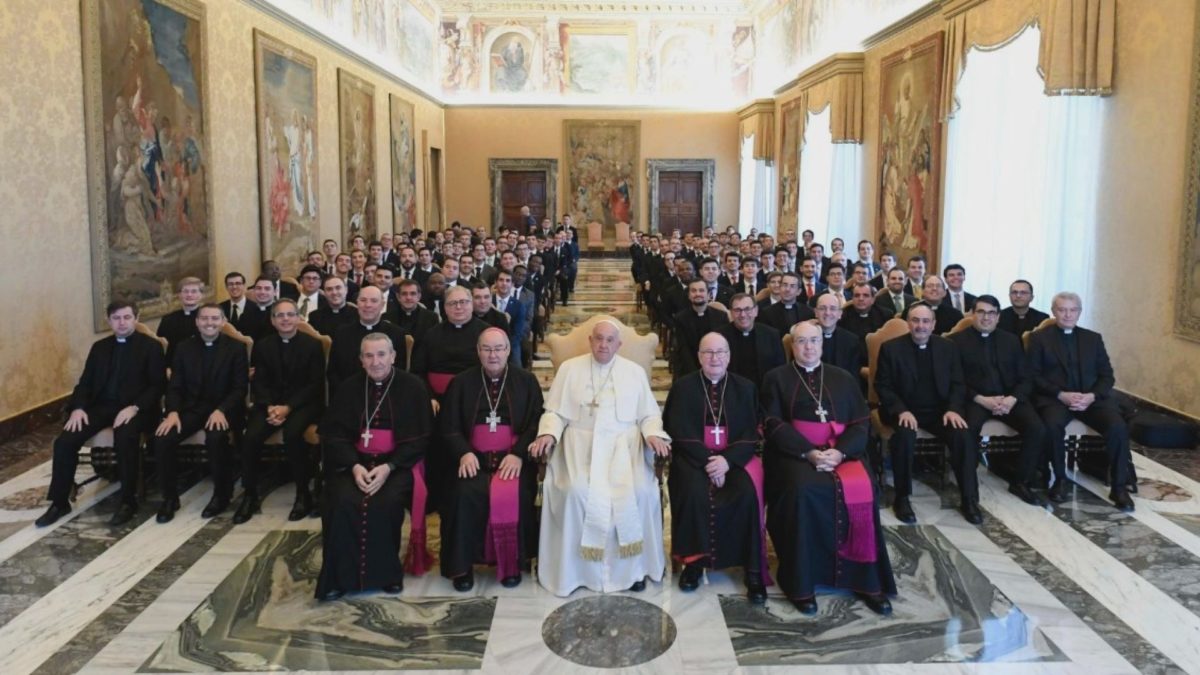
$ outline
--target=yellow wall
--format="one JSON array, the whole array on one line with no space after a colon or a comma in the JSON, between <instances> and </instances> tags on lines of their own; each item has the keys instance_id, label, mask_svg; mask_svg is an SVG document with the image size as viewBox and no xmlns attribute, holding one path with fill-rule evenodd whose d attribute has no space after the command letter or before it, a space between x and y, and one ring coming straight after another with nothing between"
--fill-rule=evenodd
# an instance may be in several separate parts
<instances>
[{"instance_id":1,"label":"yellow wall","mask_svg":"<svg viewBox=\"0 0 1200 675\"><path fill-rule=\"evenodd\" d=\"M1200 417L1200 345L1171 335L1180 277L1178 246L1183 219L1188 111L1196 3L1192 0L1117 0L1115 94L1106 100L1105 128L1100 142L1105 149L1100 175L1100 200L1094 237L1096 269L1095 297L1085 298L1082 324L1102 332L1116 370L1118 387L1143 398ZM880 61L886 56L946 26L938 13L868 49L864 82L864 235L877 239L875 216ZM971 10L969 26L984 44L997 42L1006 31L993 29L1033 15L1041 4L1032 0L993 0ZM1054 289L1037 289L1036 306L1046 311Z\"/></svg>"},{"instance_id":2,"label":"yellow wall","mask_svg":"<svg viewBox=\"0 0 1200 675\"><path fill-rule=\"evenodd\" d=\"M609 109L563 108L451 107L446 110L447 144L447 222L457 220L466 225L491 228L491 189L488 172L488 160L494 158L558 159L559 180L558 203L560 215L568 194L563 147L562 121L569 119L635 119L641 121L641 140L637 206L639 222L633 225L645 229L649 227L648 194L645 159L712 159L716 161L714 225L736 224L738 213L739 173L738 120L734 112L621 111Z\"/></svg>"},{"instance_id":3,"label":"yellow wall","mask_svg":"<svg viewBox=\"0 0 1200 675\"><path fill-rule=\"evenodd\" d=\"M92 330L91 271L86 190L79 0L3 0L0 4L0 134L0 230L6 243L0 250L3 289L0 300L0 420L67 393L77 377L90 344L99 337ZM388 93L398 93L414 103L418 145L423 131L428 133L430 146L443 146L443 108L248 5L232 0L207 1L210 148L209 169L213 196L214 278L218 284L227 270L257 273L260 253L252 29L260 29L315 56L318 60L320 197L321 237L340 238L339 218L337 68L343 66L376 86L376 185L390 186ZM418 165L418 221L424 224L424 166ZM382 229L392 227L387 199L377 201Z\"/></svg>"}]
</instances>

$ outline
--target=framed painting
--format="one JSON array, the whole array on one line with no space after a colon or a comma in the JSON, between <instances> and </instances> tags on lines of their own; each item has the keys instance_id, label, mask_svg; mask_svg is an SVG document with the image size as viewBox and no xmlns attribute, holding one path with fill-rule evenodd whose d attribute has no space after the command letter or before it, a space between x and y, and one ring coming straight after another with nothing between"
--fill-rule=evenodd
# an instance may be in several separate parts
<instances>
[{"instance_id":1,"label":"framed painting","mask_svg":"<svg viewBox=\"0 0 1200 675\"><path fill-rule=\"evenodd\" d=\"M637 168L640 164L640 120L565 120L563 124L566 177L568 197L564 211L571 214L581 228L593 221L601 223L606 233L612 233L616 223L624 222L636 227L638 180Z\"/></svg>"},{"instance_id":2,"label":"framed painting","mask_svg":"<svg viewBox=\"0 0 1200 675\"><path fill-rule=\"evenodd\" d=\"M81 1L82 47L94 325L97 331L108 329L104 308L115 298L130 299L139 305L143 320L163 315L172 309L177 281L191 275L210 282L212 251L207 110L207 43L204 4L194 0L111 0L104 2Z\"/></svg>"},{"instance_id":3,"label":"framed painting","mask_svg":"<svg viewBox=\"0 0 1200 675\"><path fill-rule=\"evenodd\" d=\"M394 94L390 94L390 112L392 195L393 231L397 233L408 232L417 227L417 218L416 193L417 189L416 170L416 154L414 112L413 104Z\"/></svg>"},{"instance_id":4,"label":"framed painting","mask_svg":"<svg viewBox=\"0 0 1200 675\"><path fill-rule=\"evenodd\" d=\"M517 93L533 89L531 67L535 55L533 41L525 34L515 31L510 31L498 36L491 44L488 57L488 78L490 91L500 93Z\"/></svg>"},{"instance_id":5,"label":"framed painting","mask_svg":"<svg viewBox=\"0 0 1200 675\"><path fill-rule=\"evenodd\" d=\"M319 248L317 240L319 223L318 199L319 189L317 82L315 58L288 45L256 29L254 35L259 175L260 219L262 258L277 260L285 275L296 276L308 252Z\"/></svg>"},{"instance_id":6,"label":"framed painting","mask_svg":"<svg viewBox=\"0 0 1200 675\"><path fill-rule=\"evenodd\" d=\"M1181 230L1179 279L1181 279L1178 300L1175 304L1176 312L1174 331L1176 335L1200 343L1200 41L1196 41L1192 57L1191 90L1188 118L1188 143L1184 182L1184 220ZM1194 34L1200 36L1200 15L1197 15Z\"/></svg>"},{"instance_id":7,"label":"framed painting","mask_svg":"<svg viewBox=\"0 0 1200 675\"><path fill-rule=\"evenodd\" d=\"M882 59L881 63L878 173L877 231L882 248L893 252L899 262L918 254L926 256L931 268L935 268L940 236L940 191L942 126L938 112L942 72L944 32L939 32Z\"/></svg>"},{"instance_id":8,"label":"framed painting","mask_svg":"<svg viewBox=\"0 0 1200 675\"><path fill-rule=\"evenodd\" d=\"M804 98L800 97L792 100L781 106L780 115L781 133L779 155L779 196L780 202L777 231L781 233L790 233L797 234L798 220L799 156L805 118L807 111L804 106Z\"/></svg>"},{"instance_id":9,"label":"framed painting","mask_svg":"<svg viewBox=\"0 0 1200 675\"><path fill-rule=\"evenodd\" d=\"M374 86L342 69L338 69L339 93L339 111L342 247L347 249L354 235L362 235L368 242L377 238L378 230L375 200Z\"/></svg>"},{"instance_id":10,"label":"framed painting","mask_svg":"<svg viewBox=\"0 0 1200 675\"><path fill-rule=\"evenodd\" d=\"M591 95L631 93L636 79L636 59L634 51L635 43L632 26L610 25L580 26L560 23L560 42L563 46L565 82L567 93Z\"/></svg>"}]
</instances>

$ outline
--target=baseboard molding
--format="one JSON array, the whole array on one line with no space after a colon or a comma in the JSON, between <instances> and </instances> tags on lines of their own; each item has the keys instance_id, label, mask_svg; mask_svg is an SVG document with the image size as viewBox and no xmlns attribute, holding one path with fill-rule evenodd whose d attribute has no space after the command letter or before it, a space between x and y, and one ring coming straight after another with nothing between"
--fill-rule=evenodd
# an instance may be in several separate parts
<instances>
[{"instance_id":1,"label":"baseboard molding","mask_svg":"<svg viewBox=\"0 0 1200 675\"><path fill-rule=\"evenodd\" d=\"M5 443L28 433L46 424L63 421L63 408L70 395L63 395L0 421L0 443Z\"/></svg>"},{"instance_id":2,"label":"baseboard molding","mask_svg":"<svg viewBox=\"0 0 1200 675\"><path fill-rule=\"evenodd\" d=\"M627 259L630 257L627 249L614 251L610 250L581 250L580 255L581 258L597 258L620 259Z\"/></svg>"},{"instance_id":3,"label":"baseboard molding","mask_svg":"<svg viewBox=\"0 0 1200 675\"><path fill-rule=\"evenodd\" d=\"M1138 408L1179 418L1193 424L1200 425L1200 418L1169 407L1144 398L1132 393L1116 388L1121 393L1127 396L1136 402Z\"/></svg>"}]
</instances>

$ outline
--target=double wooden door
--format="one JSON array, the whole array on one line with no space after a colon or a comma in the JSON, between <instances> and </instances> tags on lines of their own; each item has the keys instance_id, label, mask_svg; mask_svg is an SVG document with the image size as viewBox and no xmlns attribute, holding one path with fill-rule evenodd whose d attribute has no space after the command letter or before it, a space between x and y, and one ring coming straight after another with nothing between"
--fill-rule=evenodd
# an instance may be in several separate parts
<instances>
[{"instance_id":1,"label":"double wooden door","mask_svg":"<svg viewBox=\"0 0 1200 675\"><path fill-rule=\"evenodd\" d=\"M659 232L670 233L678 229L683 234L692 233L698 235L702 233L702 219L703 171L663 171L658 174L658 215Z\"/></svg>"},{"instance_id":2,"label":"double wooden door","mask_svg":"<svg viewBox=\"0 0 1200 675\"><path fill-rule=\"evenodd\" d=\"M522 221L521 210L522 206L528 206L537 226L546 216L547 192L546 171L520 171L504 170L501 175L502 224L523 233L527 233L527 228Z\"/></svg>"}]
</instances>

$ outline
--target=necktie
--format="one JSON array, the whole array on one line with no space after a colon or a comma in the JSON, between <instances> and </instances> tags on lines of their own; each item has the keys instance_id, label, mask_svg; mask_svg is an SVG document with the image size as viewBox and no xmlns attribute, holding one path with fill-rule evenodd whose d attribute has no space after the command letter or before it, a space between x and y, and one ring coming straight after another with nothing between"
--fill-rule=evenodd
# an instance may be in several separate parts
<instances>
[{"instance_id":1,"label":"necktie","mask_svg":"<svg viewBox=\"0 0 1200 675\"><path fill-rule=\"evenodd\" d=\"M952 294L953 302L953 308L961 312L963 311L961 299L961 294L957 293Z\"/></svg>"},{"instance_id":2,"label":"necktie","mask_svg":"<svg viewBox=\"0 0 1200 675\"><path fill-rule=\"evenodd\" d=\"M749 285L749 294L753 297L756 293L755 285L752 281Z\"/></svg>"},{"instance_id":3,"label":"necktie","mask_svg":"<svg viewBox=\"0 0 1200 675\"><path fill-rule=\"evenodd\" d=\"M811 281L806 284L807 292L807 296L811 298L814 294L814 290L813 285Z\"/></svg>"},{"instance_id":4,"label":"necktie","mask_svg":"<svg viewBox=\"0 0 1200 675\"><path fill-rule=\"evenodd\" d=\"M305 296L302 300L299 311L302 318L307 318L309 303L309 297Z\"/></svg>"},{"instance_id":5,"label":"necktie","mask_svg":"<svg viewBox=\"0 0 1200 675\"><path fill-rule=\"evenodd\" d=\"M716 287L712 287L710 290L710 302L712 301L716 301L717 291Z\"/></svg>"},{"instance_id":6,"label":"necktie","mask_svg":"<svg viewBox=\"0 0 1200 675\"><path fill-rule=\"evenodd\" d=\"M903 295L897 294L893 296L893 301L898 313L904 311L904 302Z\"/></svg>"},{"instance_id":7,"label":"necktie","mask_svg":"<svg viewBox=\"0 0 1200 675\"><path fill-rule=\"evenodd\" d=\"M231 322L236 324L238 321L240 316L239 305L231 303Z\"/></svg>"}]
</instances>

